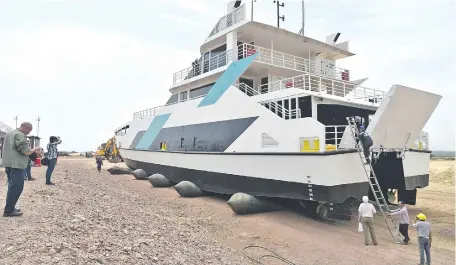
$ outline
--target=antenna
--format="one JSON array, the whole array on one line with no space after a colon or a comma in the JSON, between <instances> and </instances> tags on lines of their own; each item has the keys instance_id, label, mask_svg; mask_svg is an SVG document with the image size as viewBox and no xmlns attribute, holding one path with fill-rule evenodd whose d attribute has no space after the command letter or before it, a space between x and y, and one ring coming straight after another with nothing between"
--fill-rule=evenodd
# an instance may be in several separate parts
<instances>
[{"instance_id":1,"label":"antenna","mask_svg":"<svg viewBox=\"0 0 456 265\"><path fill-rule=\"evenodd\" d=\"M305 9L304 0L302 0L302 33L300 33L304 36L305 19Z\"/></svg>"},{"instance_id":2,"label":"antenna","mask_svg":"<svg viewBox=\"0 0 456 265\"><path fill-rule=\"evenodd\" d=\"M37 134L36 134L38 138L39 134L39 124L41 120L39 116L38 117L36 121L37 121Z\"/></svg>"},{"instance_id":3,"label":"antenna","mask_svg":"<svg viewBox=\"0 0 456 265\"><path fill-rule=\"evenodd\" d=\"M253 22L253 15L254 9L253 11L254 7L254 2L257 2L257 0L251 0L251 19Z\"/></svg>"},{"instance_id":4,"label":"antenna","mask_svg":"<svg viewBox=\"0 0 456 265\"><path fill-rule=\"evenodd\" d=\"M18 116L16 115L14 120L16 121L16 130L18 128L17 124L18 120Z\"/></svg>"},{"instance_id":5,"label":"antenna","mask_svg":"<svg viewBox=\"0 0 456 265\"><path fill-rule=\"evenodd\" d=\"M277 4L277 27L280 28L280 20L281 18L283 22L285 20L285 16L283 15L284 16L280 16L279 8L282 7L284 7L284 3L279 4L281 3L278 1L274 1L276 0L272 1Z\"/></svg>"}]
</instances>

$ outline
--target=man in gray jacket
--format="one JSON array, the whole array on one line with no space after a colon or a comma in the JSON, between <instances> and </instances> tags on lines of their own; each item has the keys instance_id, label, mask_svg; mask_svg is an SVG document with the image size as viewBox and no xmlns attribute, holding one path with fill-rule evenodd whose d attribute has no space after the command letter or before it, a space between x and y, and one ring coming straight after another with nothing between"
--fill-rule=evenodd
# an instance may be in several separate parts
<instances>
[{"instance_id":1,"label":"man in gray jacket","mask_svg":"<svg viewBox=\"0 0 456 265\"><path fill-rule=\"evenodd\" d=\"M23 190L25 173L29 160L28 156L41 150L40 146L30 150L26 137L32 130L32 123L25 122L20 125L20 128L13 131L7 134L4 139L3 150L3 165L4 165L8 180L8 188L6 200L6 205L4 209L3 217L21 216L22 212L15 208L17 202Z\"/></svg>"}]
</instances>

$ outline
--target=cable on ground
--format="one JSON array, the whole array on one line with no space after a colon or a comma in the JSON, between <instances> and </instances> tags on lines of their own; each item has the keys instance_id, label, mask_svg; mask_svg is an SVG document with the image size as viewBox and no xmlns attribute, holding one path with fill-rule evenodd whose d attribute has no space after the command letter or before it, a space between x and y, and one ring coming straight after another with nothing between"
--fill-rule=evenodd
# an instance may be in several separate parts
<instances>
[{"instance_id":1,"label":"cable on ground","mask_svg":"<svg viewBox=\"0 0 456 265\"><path fill-rule=\"evenodd\" d=\"M265 247L258 246L254 245L251 245L244 248L243 249L243 254L249 259L257 263L257 264L266 265L268 264L262 262L261 259L268 258L274 258L278 260L283 262L284 264L291 265L298 265L290 261L279 255L273 251ZM252 248L256 248L265 250L271 253L273 254L267 254L259 256L257 259L247 254L246 250Z\"/></svg>"}]
</instances>

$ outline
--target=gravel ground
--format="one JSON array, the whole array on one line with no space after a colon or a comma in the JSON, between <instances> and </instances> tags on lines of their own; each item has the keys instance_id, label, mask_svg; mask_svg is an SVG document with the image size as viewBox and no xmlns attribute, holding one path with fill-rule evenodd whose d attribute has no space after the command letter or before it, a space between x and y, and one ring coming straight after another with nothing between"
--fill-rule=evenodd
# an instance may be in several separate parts
<instances>
[{"instance_id":1,"label":"gravel ground","mask_svg":"<svg viewBox=\"0 0 456 265\"><path fill-rule=\"evenodd\" d=\"M176 204L169 207L158 209L154 207L161 202L158 198L152 200L125 188L121 178L116 178L105 173L99 173L79 161L72 161L61 159L56 169L54 178L57 185L51 188L43 184L44 168L34 168L35 177L39 180L25 183L26 187L19 204L24 213L21 218L0 218L0 264L173 264L245 264L244 258L233 250L212 238L205 224L207 220L197 217L187 218L182 211L182 205ZM2 203L4 205L5 188L2 188ZM5 183L4 174L2 174L1 184Z\"/></svg>"},{"instance_id":2,"label":"gravel ground","mask_svg":"<svg viewBox=\"0 0 456 265\"><path fill-rule=\"evenodd\" d=\"M25 214L18 218L0 218L0 264L253 264L241 253L244 247L253 244L267 247L297 264L418 264L418 257L415 232L410 229L411 246L399 246L392 243L381 218L377 218L376 226L379 246L364 246L362 235L356 232L357 223L333 225L316 221L295 212L285 211L244 216L235 216L226 203L226 198L205 197L197 198L181 198L173 188L153 188L148 181L139 181L128 175L110 175L105 170L111 166L106 160L102 173L96 172L94 159L63 158L59 160L53 179L57 186L44 186L44 167L33 169L33 174L38 180L26 183L19 205ZM432 246L433 264L454 264L454 238L438 234ZM6 188L1 185L0 194L0 203L3 208ZM265 265L284 264L266 258ZM1 169L0 185L6 183ZM257 255L267 252L255 250L251 252Z\"/></svg>"}]
</instances>

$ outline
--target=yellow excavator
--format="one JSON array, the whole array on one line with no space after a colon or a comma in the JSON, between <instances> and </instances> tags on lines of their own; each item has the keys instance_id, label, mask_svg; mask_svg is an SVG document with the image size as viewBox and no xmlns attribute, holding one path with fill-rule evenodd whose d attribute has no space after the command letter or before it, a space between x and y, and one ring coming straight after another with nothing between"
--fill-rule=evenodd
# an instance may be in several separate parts
<instances>
[{"instance_id":1,"label":"yellow excavator","mask_svg":"<svg viewBox=\"0 0 456 265\"><path fill-rule=\"evenodd\" d=\"M105 146L104 151L104 155L107 160L111 163L123 162L123 160L118 149L115 136L114 138L113 136L112 138L108 140Z\"/></svg>"},{"instance_id":2,"label":"yellow excavator","mask_svg":"<svg viewBox=\"0 0 456 265\"><path fill-rule=\"evenodd\" d=\"M121 157L117 146L115 137L110 138L106 143L102 143L97 149L95 157L101 157L105 158L111 163L116 163L120 161L123 162L123 160Z\"/></svg>"},{"instance_id":3,"label":"yellow excavator","mask_svg":"<svg viewBox=\"0 0 456 265\"><path fill-rule=\"evenodd\" d=\"M95 158L98 157L105 157L105 148L107 143L102 143L97 149L95 153Z\"/></svg>"}]
</instances>

